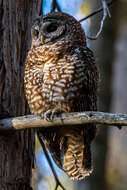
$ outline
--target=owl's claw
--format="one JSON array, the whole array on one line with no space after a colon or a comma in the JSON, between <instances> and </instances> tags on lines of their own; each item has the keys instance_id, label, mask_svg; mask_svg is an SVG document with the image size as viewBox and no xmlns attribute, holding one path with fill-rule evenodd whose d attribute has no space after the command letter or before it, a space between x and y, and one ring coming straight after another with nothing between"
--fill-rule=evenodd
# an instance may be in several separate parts
<instances>
[{"instance_id":1,"label":"owl's claw","mask_svg":"<svg viewBox=\"0 0 127 190\"><path fill-rule=\"evenodd\" d=\"M88 114L84 114L84 116L88 119L90 119L90 116Z\"/></svg>"},{"instance_id":2,"label":"owl's claw","mask_svg":"<svg viewBox=\"0 0 127 190\"><path fill-rule=\"evenodd\" d=\"M58 110L54 109L53 110L49 110L44 113L43 113L42 117L44 117L42 118L50 122L52 122L54 118L54 116L59 114L60 112Z\"/></svg>"}]
</instances>

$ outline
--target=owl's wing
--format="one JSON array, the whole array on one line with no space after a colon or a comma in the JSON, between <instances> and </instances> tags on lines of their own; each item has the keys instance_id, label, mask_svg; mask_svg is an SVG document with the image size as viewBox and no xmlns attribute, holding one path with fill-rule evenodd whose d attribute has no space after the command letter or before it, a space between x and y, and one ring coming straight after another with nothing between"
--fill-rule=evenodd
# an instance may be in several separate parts
<instances>
[{"instance_id":1,"label":"owl's wing","mask_svg":"<svg viewBox=\"0 0 127 190\"><path fill-rule=\"evenodd\" d=\"M81 93L80 99L78 96L77 99L75 101L75 106L74 110L75 112L92 111L96 111L97 109L97 92L99 76L98 70L95 63L95 59L93 53L90 49L86 47L87 48L80 48L80 54L76 55L78 56L78 61L79 59L84 68L84 75L86 76L82 83L83 87L81 92L80 95Z\"/></svg>"},{"instance_id":2,"label":"owl's wing","mask_svg":"<svg viewBox=\"0 0 127 190\"><path fill-rule=\"evenodd\" d=\"M80 91L81 96L76 99L74 104L75 106L74 110L75 112L92 111L97 111L97 92L99 76L99 73L95 63L95 59L93 53L90 49L86 47L87 48L81 48L80 51L80 55L77 56L80 56L78 60L80 60L84 66L84 75L86 76L84 82L83 80L82 85L83 87L81 93ZM84 143L85 147L84 152L84 164L85 168L90 168L92 167L91 160L91 152L90 147L91 143L94 138L96 134L96 125L92 124L88 124L81 130L83 130L84 138Z\"/></svg>"},{"instance_id":3,"label":"owl's wing","mask_svg":"<svg viewBox=\"0 0 127 190\"><path fill-rule=\"evenodd\" d=\"M83 48L81 46L80 50L80 54L77 55L81 57L77 58L81 61L84 68L84 75L86 76L84 81L82 83L83 88L82 89L80 99L78 96L77 99L75 101L74 106L75 104L74 110L75 112L92 111L97 111L97 92L98 86L99 74L98 69L95 63L95 59L92 51L88 48L87 47ZM96 132L96 125L92 124L88 124L86 128L85 126L84 129L85 134L89 134L86 136L90 137L88 139L88 141L92 141L95 136Z\"/></svg>"}]
</instances>

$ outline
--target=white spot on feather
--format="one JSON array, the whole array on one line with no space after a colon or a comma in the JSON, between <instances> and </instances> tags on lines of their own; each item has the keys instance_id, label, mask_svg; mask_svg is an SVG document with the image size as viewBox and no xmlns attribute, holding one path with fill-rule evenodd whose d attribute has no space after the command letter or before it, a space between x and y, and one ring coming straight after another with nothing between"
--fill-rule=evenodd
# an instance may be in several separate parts
<instances>
[{"instance_id":1,"label":"white spot on feather","mask_svg":"<svg viewBox=\"0 0 127 190\"><path fill-rule=\"evenodd\" d=\"M65 87L65 84L60 82L61 81L57 81L55 84L59 87Z\"/></svg>"},{"instance_id":2,"label":"white spot on feather","mask_svg":"<svg viewBox=\"0 0 127 190\"><path fill-rule=\"evenodd\" d=\"M60 88L56 86L53 86L52 89L57 92L61 92L64 91Z\"/></svg>"},{"instance_id":3,"label":"white spot on feather","mask_svg":"<svg viewBox=\"0 0 127 190\"><path fill-rule=\"evenodd\" d=\"M57 96L52 98L53 101L57 101L64 100L64 97L62 96Z\"/></svg>"}]
</instances>

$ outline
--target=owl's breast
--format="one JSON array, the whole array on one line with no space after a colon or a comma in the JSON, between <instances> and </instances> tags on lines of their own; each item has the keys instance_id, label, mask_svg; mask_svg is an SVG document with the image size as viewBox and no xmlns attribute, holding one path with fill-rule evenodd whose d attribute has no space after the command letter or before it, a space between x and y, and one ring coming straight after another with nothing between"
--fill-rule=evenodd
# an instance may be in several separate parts
<instances>
[{"instance_id":1,"label":"owl's breast","mask_svg":"<svg viewBox=\"0 0 127 190\"><path fill-rule=\"evenodd\" d=\"M25 71L25 83L26 97L28 101L28 103L32 113L36 114L40 114L43 112L47 111L47 110L56 108L62 111L67 112L73 111L73 104L76 98L80 96L82 87L82 82L84 78L83 68L81 64L71 60L68 63L65 59L61 59L58 61L54 61L53 59L49 59L44 65L43 63L43 68L41 65L37 67L36 65Z\"/></svg>"},{"instance_id":2,"label":"owl's breast","mask_svg":"<svg viewBox=\"0 0 127 190\"><path fill-rule=\"evenodd\" d=\"M42 91L46 93L43 93L43 96L50 96L48 97L52 102L67 101L65 102L73 100L77 94L78 89L80 89L81 85L80 83L80 86L76 85L82 81L79 82L79 77L77 73L75 64L74 62L68 63L63 60L61 60L55 64L51 63L45 64L44 68L43 69L44 76L43 79Z\"/></svg>"}]
</instances>

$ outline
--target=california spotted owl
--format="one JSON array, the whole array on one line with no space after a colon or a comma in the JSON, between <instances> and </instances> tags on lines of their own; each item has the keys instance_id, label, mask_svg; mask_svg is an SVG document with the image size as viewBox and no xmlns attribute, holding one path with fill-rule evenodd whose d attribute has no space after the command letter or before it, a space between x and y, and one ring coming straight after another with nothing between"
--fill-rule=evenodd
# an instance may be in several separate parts
<instances>
[{"instance_id":1,"label":"california spotted owl","mask_svg":"<svg viewBox=\"0 0 127 190\"><path fill-rule=\"evenodd\" d=\"M97 111L97 98L98 72L92 51L87 47L86 42L85 34L80 24L76 19L69 15L64 13L57 12L55 13L50 13L42 17L37 18L31 29L32 37L31 49L28 53L26 60L25 77L24 81L25 87L26 97L32 114L41 115L43 118L51 121L56 113L68 112L80 112L93 110ZM91 143L95 136L96 130L96 126L92 124L84 126L72 126L55 128L50 128L40 131L43 140L50 152L56 164L72 179L81 179L90 174L92 170L91 157Z\"/></svg>"}]
</instances>

